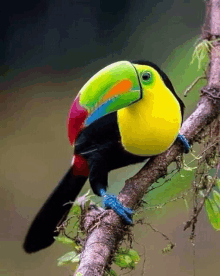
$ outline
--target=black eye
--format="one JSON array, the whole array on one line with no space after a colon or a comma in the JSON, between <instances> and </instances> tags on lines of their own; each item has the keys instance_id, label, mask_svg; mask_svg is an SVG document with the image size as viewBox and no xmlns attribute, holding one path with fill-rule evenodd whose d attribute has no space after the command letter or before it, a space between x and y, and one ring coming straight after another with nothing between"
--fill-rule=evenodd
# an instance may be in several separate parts
<instances>
[{"instance_id":1,"label":"black eye","mask_svg":"<svg viewBox=\"0 0 220 276\"><path fill-rule=\"evenodd\" d=\"M144 72L142 75L143 82L144 81L149 81L151 77L151 73L149 72Z\"/></svg>"}]
</instances>

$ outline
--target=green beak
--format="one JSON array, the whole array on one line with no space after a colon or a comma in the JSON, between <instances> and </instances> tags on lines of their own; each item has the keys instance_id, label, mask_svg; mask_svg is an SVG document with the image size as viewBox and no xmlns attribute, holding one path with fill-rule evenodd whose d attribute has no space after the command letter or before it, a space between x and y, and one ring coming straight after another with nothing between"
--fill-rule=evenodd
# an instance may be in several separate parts
<instances>
[{"instance_id":1,"label":"green beak","mask_svg":"<svg viewBox=\"0 0 220 276\"><path fill-rule=\"evenodd\" d=\"M89 113L89 117L86 122L86 125L103 116L109 113L116 111L133 103L137 101L142 98L141 92L141 88L139 82L138 76L134 67L130 62L126 61L121 61L112 64L108 66L101 70L90 79L82 88L79 93L79 101L80 105L86 109Z\"/></svg>"}]
</instances>

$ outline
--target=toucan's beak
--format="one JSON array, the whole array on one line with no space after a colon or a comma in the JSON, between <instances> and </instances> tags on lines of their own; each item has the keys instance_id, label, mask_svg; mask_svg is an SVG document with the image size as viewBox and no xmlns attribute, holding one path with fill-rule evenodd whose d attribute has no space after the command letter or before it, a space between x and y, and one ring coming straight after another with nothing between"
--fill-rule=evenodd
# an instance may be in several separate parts
<instances>
[{"instance_id":1,"label":"toucan's beak","mask_svg":"<svg viewBox=\"0 0 220 276\"><path fill-rule=\"evenodd\" d=\"M89 125L98 119L108 114L128 106L142 98L141 89L135 67L129 61L121 61L112 64L106 67L93 76L82 88L71 106L68 118L68 134L71 145L73 145L77 136L82 128Z\"/></svg>"},{"instance_id":2,"label":"toucan's beak","mask_svg":"<svg viewBox=\"0 0 220 276\"><path fill-rule=\"evenodd\" d=\"M137 101L142 98L141 92L141 88L139 82L138 76L134 67L130 62L126 61L121 61L112 64L108 66L101 70L96 74L84 85L80 91L79 96L79 101L80 105L87 109L88 113L95 118L90 118L90 123L96 119L99 117L127 106ZM88 119L86 123L88 125Z\"/></svg>"}]
</instances>

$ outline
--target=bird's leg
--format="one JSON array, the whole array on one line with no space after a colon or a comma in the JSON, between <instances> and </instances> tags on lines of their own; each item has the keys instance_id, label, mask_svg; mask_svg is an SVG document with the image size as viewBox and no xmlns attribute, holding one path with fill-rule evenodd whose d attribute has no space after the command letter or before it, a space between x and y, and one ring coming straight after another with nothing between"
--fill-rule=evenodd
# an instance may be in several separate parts
<instances>
[{"instance_id":1,"label":"bird's leg","mask_svg":"<svg viewBox=\"0 0 220 276\"><path fill-rule=\"evenodd\" d=\"M184 151L186 154L189 153L190 147L190 145L188 141L185 137L184 135L180 134L178 134L177 139L179 141L183 144L184 150Z\"/></svg>"},{"instance_id":2,"label":"bird's leg","mask_svg":"<svg viewBox=\"0 0 220 276\"><path fill-rule=\"evenodd\" d=\"M115 211L123 220L126 224L132 224L132 218L133 210L127 207L123 206L123 204L117 199L116 195L106 193L107 184L108 180L108 173L106 170L102 170L103 165L98 167L96 163L96 165L90 166L90 183L94 193L102 197L104 207L107 209L111 209Z\"/></svg>"}]
</instances>

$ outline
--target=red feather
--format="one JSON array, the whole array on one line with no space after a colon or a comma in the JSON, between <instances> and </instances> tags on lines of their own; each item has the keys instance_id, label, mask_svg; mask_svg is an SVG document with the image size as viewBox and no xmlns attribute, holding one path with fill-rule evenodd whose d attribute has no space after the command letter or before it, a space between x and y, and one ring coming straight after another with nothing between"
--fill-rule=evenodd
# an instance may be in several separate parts
<instances>
[{"instance_id":1,"label":"red feather","mask_svg":"<svg viewBox=\"0 0 220 276\"><path fill-rule=\"evenodd\" d=\"M82 156L78 155L75 154L73 157L72 161L73 169L73 174L76 176L80 175L80 176L84 175L82 176L88 176L89 174L89 168L88 163Z\"/></svg>"},{"instance_id":2,"label":"red feather","mask_svg":"<svg viewBox=\"0 0 220 276\"><path fill-rule=\"evenodd\" d=\"M85 108L80 105L79 100L79 95L77 95L71 107L69 112L67 124L68 132L68 137L71 145L73 145L80 131L83 129L85 120L88 116L88 112Z\"/></svg>"}]
</instances>

